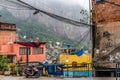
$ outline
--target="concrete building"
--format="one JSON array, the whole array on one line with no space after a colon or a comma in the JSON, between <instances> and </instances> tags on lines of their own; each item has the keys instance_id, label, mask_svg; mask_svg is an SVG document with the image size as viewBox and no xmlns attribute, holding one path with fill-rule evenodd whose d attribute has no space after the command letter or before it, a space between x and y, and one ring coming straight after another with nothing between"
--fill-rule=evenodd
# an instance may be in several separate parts
<instances>
[{"instance_id":1,"label":"concrete building","mask_svg":"<svg viewBox=\"0 0 120 80\"><path fill-rule=\"evenodd\" d=\"M114 56L118 55L118 54L120 51L119 49L118 49L120 45L119 46L120 42L120 34L119 36L120 32L120 7L119 3L120 5L120 0L92 0L93 2L93 15L92 13L93 17L93 24L97 25L96 26L96 34L95 45L96 43L95 48L97 50L99 50L99 54L98 51L95 55L96 58L98 54L99 56L99 60L103 60L101 59L104 58L103 61L111 61L112 59L111 60L110 55L114 58L113 61L117 60ZM116 49L117 47L117 51Z\"/></svg>"},{"instance_id":2,"label":"concrete building","mask_svg":"<svg viewBox=\"0 0 120 80\"><path fill-rule=\"evenodd\" d=\"M104 75L106 75L102 73L106 73L110 75L108 76L115 76L115 70L116 66L112 63L117 62L119 62L120 60L120 34L119 36L120 32L120 0L92 0L92 7L93 11L92 14L93 18L92 16L92 21L95 26L94 25L95 29L95 38L94 36L95 40L94 42L95 44L95 52L94 56L93 61L100 62L105 63L103 62L107 62L110 64L102 64L99 68L100 70L100 67L105 69L109 71L105 72L107 71L102 72L102 71L100 72Z\"/></svg>"}]
</instances>

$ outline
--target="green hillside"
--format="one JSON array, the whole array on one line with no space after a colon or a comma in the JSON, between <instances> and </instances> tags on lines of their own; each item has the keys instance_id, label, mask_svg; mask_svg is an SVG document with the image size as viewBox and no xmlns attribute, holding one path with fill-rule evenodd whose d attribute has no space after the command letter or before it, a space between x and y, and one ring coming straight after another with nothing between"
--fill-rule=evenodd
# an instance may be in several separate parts
<instances>
[{"instance_id":1,"label":"green hillside","mask_svg":"<svg viewBox=\"0 0 120 80\"><path fill-rule=\"evenodd\" d=\"M19 36L19 41L36 41L49 42L47 41L57 42L59 41L60 42L62 41L63 43L70 44L72 43L73 46L76 42L76 41L71 40L67 38L61 36L57 34L52 31L51 31L44 25L39 24L37 21L30 18L26 20L22 20L13 16L8 10L4 9L3 8L0 12L1 16L2 14L1 20L2 18L2 22L4 22L16 24L17 30L17 32Z\"/></svg>"}]
</instances>

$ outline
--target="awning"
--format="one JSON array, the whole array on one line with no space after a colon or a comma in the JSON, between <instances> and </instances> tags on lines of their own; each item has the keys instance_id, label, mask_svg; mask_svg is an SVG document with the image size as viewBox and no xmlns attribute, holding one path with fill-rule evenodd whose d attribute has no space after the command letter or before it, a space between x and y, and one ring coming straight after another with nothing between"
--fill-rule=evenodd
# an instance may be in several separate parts
<instances>
[{"instance_id":1,"label":"awning","mask_svg":"<svg viewBox=\"0 0 120 80\"><path fill-rule=\"evenodd\" d=\"M16 43L24 46L33 47L39 47L41 43L42 44L44 43L39 42L16 42Z\"/></svg>"}]
</instances>

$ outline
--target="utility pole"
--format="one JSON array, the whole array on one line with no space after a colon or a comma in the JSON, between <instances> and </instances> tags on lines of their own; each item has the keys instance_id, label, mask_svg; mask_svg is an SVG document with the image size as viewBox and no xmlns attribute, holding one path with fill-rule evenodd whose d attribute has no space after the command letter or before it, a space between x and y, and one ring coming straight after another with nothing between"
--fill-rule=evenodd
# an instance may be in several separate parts
<instances>
[{"instance_id":1,"label":"utility pole","mask_svg":"<svg viewBox=\"0 0 120 80\"><path fill-rule=\"evenodd\" d=\"M92 28L91 32L92 30L92 57L94 60L95 50L96 38L96 24L92 24L91 28Z\"/></svg>"},{"instance_id":2,"label":"utility pole","mask_svg":"<svg viewBox=\"0 0 120 80\"><path fill-rule=\"evenodd\" d=\"M96 27L94 23L92 21L92 2L93 1L89 0L89 8L90 16L89 14L90 17L89 22L90 26L90 30L91 34L90 33L91 38L92 48L92 60L94 58L95 48L95 38L96 34L95 36L96 32Z\"/></svg>"},{"instance_id":3,"label":"utility pole","mask_svg":"<svg viewBox=\"0 0 120 80\"><path fill-rule=\"evenodd\" d=\"M26 52L26 65L28 68L29 62L29 56L28 58L29 52L29 47L25 48L27 49Z\"/></svg>"},{"instance_id":4,"label":"utility pole","mask_svg":"<svg viewBox=\"0 0 120 80\"><path fill-rule=\"evenodd\" d=\"M92 18L92 0L89 0L89 7L90 17L89 22L90 26L90 30L91 34L90 33L91 38L92 48L92 59L93 59L94 59L95 51L96 44L95 46L96 42L96 25L97 24L93 23ZM91 60L93 61L94 61L94 60Z\"/></svg>"}]
</instances>

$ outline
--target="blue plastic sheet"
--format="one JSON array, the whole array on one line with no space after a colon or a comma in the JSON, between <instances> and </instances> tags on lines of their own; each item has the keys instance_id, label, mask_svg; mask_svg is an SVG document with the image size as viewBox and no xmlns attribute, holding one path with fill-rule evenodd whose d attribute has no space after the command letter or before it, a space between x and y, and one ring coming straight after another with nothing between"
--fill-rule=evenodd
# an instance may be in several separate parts
<instances>
[{"instance_id":1,"label":"blue plastic sheet","mask_svg":"<svg viewBox=\"0 0 120 80\"><path fill-rule=\"evenodd\" d=\"M60 65L53 64L49 64L51 65L46 65L46 69L48 72L48 74L55 75L63 75L63 65L58 64Z\"/></svg>"},{"instance_id":2,"label":"blue plastic sheet","mask_svg":"<svg viewBox=\"0 0 120 80\"><path fill-rule=\"evenodd\" d=\"M75 76L84 77L91 77L92 75L92 71L64 71L64 77L67 76L71 77Z\"/></svg>"}]
</instances>

